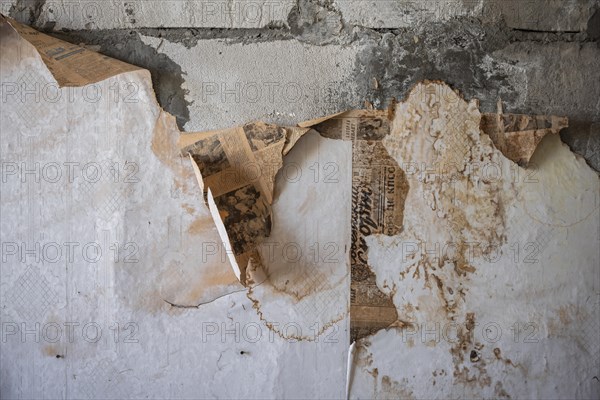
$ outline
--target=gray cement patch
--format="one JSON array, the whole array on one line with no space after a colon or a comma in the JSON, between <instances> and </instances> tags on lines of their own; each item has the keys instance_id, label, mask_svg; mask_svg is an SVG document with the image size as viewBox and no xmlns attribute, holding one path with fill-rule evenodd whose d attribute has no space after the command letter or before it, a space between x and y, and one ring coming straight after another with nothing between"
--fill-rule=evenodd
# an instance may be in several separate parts
<instances>
[{"instance_id":1,"label":"gray cement patch","mask_svg":"<svg viewBox=\"0 0 600 400\"><path fill-rule=\"evenodd\" d=\"M209 129L260 118L279 123L289 123L349 108L361 107L366 99L377 107L384 107L391 98L403 98L411 86L423 79L446 81L466 97L479 99L482 112L495 111L497 100L502 98L506 112L566 115L573 123L562 135L563 140L598 170L600 141L594 130L600 120L600 68L598 12L578 13L585 29L571 32L555 32L514 29L502 21L464 17L419 24L400 29L369 29L351 24L340 10L340 4L327 1L318 2L302 0L293 7L284 23L272 23L266 27L246 29L155 28L59 32L53 33L70 42L91 44L107 55L147 68L151 71L159 103L168 111L176 115L179 126L191 129ZM280 89L299 84L305 85L300 96L248 98L251 89L271 90L276 83ZM34 9L22 9L21 18L35 17ZM327 69L324 77L315 72L315 64ZM343 73L335 72L341 60Z\"/></svg>"}]
</instances>

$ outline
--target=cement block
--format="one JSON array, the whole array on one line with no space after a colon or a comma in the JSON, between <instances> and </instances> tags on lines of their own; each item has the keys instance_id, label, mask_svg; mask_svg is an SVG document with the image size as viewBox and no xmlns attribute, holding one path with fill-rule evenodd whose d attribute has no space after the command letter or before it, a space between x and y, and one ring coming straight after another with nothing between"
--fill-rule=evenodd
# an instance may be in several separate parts
<instances>
[{"instance_id":1,"label":"cement block","mask_svg":"<svg viewBox=\"0 0 600 400\"><path fill-rule=\"evenodd\" d=\"M539 31L581 31L587 29L587 23L599 3L593 0L422 0L418 1L412 0L339 0L337 4L346 22L356 25L373 28L400 28L413 26L419 23L440 22L459 17L474 17L489 21L496 21L503 19L510 28Z\"/></svg>"},{"instance_id":2,"label":"cement block","mask_svg":"<svg viewBox=\"0 0 600 400\"><path fill-rule=\"evenodd\" d=\"M491 4L488 12L484 12L486 16L493 16L497 11L503 17L509 27L516 29L530 30L535 31L563 31L574 32L585 31L589 20L598 6L598 2L593 0L494 0ZM497 6L498 10L494 10Z\"/></svg>"},{"instance_id":3,"label":"cement block","mask_svg":"<svg viewBox=\"0 0 600 400\"><path fill-rule=\"evenodd\" d=\"M192 103L189 107L190 120L185 126L185 130L190 131L224 128L255 120L262 120L282 124L290 124L345 110L352 107L356 84L351 78L356 55L360 47L320 46L311 46L295 41L276 41L250 44L236 43L227 44L227 40L206 40L189 49L180 44L172 43L153 37L142 36L142 40L181 65L185 81L183 87L187 90L186 99Z\"/></svg>"},{"instance_id":4,"label":"cement block","mask_svg":"<svg viewBox=\"0 0 600 400\"><path fill-rule=\"evenodd\" d=\"M400 28L413 26L415 23L443 21L455 17L481 14L480 0L469 1L455 0L424 0L420 1L410 0L369 0L365 1L359 0L339 0L337 4L346 22L352 24L372 28Z\"/></svg>"},{"instance_id":5,"label":"cement block","mask_svg":"<svg viewBox=\"0 0 600 400\"><path fill-rule=\"evenodd\" d=\"M74 29L102 29L170 27L223 28L260 28L272 24L281 24L286 21L290 11L295 4L293 0L198 0L191 1L181 0L134 0L126 1L86 0L77 1L71 0L55 0L43 2L37 10L32 1L1 0L1 9L3 14L16 16L20 15L25 21L30 10L38 15L35 26L50 27L56 30L63 28Z\"/></svg>"}]
</instances>

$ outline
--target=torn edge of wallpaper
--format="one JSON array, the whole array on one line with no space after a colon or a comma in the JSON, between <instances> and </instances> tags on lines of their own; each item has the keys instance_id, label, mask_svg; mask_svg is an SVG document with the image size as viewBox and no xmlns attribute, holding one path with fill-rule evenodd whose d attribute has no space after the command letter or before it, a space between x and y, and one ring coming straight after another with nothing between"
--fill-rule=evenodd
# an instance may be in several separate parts
<instances>
[{"instance_id":1,"label":"torn edge of wallpaper","mask_svg":"<svg viewBox=\"0 0 600 400\"><path fill-rule=\"evenodd\" d=\"M502 104L498 101L498 111L496 114L490 113L486 114L482 114L481 125L481 130L490 136L495 146L502 152L504 156L522 167L527 167L534 152L541 140L548 134L557 134L563 129L568 127L568 120L566 117L537 115L533 116L521 114L504 114L502 111Z\"/></svg>"},{"instance_id":2,"label":"torn edge of wallpaper","mask_svg":"<svg viewBox=\"0 0 600 400\"><path fill-rule=\"evenodd\" d=\"M384 294L375 283L375 275L368 264L366 237L373 234L397 235L403 228L404 204L409 187L405 172L389 154L382 142L390 133L397 103L393 100L388 110L352 110L300 123L295 127L279 126L262 122L253 122L240 127L208 132L180 133L177 146L183 156L189 157L236 277L247 288L266 280L257 247L269 235L274 220L271 207L275 191L275 178L283 163L283 158L303 135L313 129L324 137L352 142L352 196L350 268L351 272L350 320L351 330L350 338L353 342L386 328L404 326L392 301L392 296ZM36 48L41 58L60 86L82 86L98 82L119 74L143 69L43 34L10 18L0 15L0 23L6 23ZM527 166L537 146L546 134L556 134L568 125L567 117L504 114L499 104L498 113L481 114L480 131L488 135L504 156L521 166ZM452 90L439 81L440 85L425 85L424 95L446 95L435 90Z\"/></svg>"},{"instance_id":3,"label":"torn edge of wallpaper","mask_svg":"<svg viewBox=\"0 0 600 400\"><path fill-rule=\"evenodd\" d=\"M71 86L75 87L87 85L101 81L122 73L143 69L142 68L105 56L80 46L69 43L42 33L26 25L21 24L13 19L0 14L0 23L7 23L22 37L34 46L45 64L57 82L60 87Z\"/></svg>"},{"instance_id":4,"label":"torn edge of wallpaper","mask_svg":"<svg viewBox=\"0 0 600 400\"><path fill-rule=\"evenodd\" d=\"M225 246L231 251L231 264L243 285L250 286L269 278L261 270L262 263L256 247L270 234L273 218L270 207L274 191L274 178L282 164L283 157L299 137L311 128L324 137L352 142L352 194L350 264L351 276L350 317L351 343L383 329L408 326L399 317L391 295L383 293L376 283L376 277L368 263L366 237L374 234L397 235L403 230L404 203L409 189L409 183L404 170L389 154L382 141L390 134L397 103L393 101L387 110L352 110L299 123L297 127L282 127L262 122L253 122L240 127L181 136L179 148L197 164L198 180L202 187ZM565 117L503 114L500 109L498 113L482 114L481 132L488 134L497 148L509 159L525 167L542 138L549 133L556 134L569 123ZM435 90L452 90L442 82L431 82L440 84ZM445 96L444 92L432 94Z\"/></svg>"},{"instance_id":5,"label":"torn edge of wallpaper","mask_svg":"<svg viewBox=\"0 0 600 400\"><path fill-rule=\"evenodd\" d=\"M178 144L182 152L190 157L194 166L199 184L203 191L206 203L213 217L229 260L236 276L243 285L258 284L262 279L246 272L253 271L258 274L262 269L257 246L271 234L272 210L275 176L283 164L283 157L309 128L295 127L281 127L261 122L257 122L230 129L181 135Z\"/></svg>"},{"instance_id":6,"label":"torn edge of wallpaper","mask_svg":"<svg viewBox=\"0 0 600 400\"><path fill-rule=\"evenodd\" d=\"M118 76L131 74L140 75L132 79L143 79L152 87L149 70L108 57L83 47L66 42L37 31L10 18L0 14L0 25L4 32L20 37L22 45L31 46L46 68L44 75L51 85L55 85L60 88L69 87L77 88L96 85ZM160 108L152 133L148 132L148 145L158 160L173 173L174 182L164 182L164 191L173 191L173 183L179 191L189 185L194 186L193 163L189 164L186 159L181 157L177 142L181 133L176 125L174 116ZM206 282L200 292L189 282L186 287L170 288L163 301L176 307L194 307L198 304L205 304L223 296L244 289L235 275L226 268L214 268L214 265L204 265L198 260L198 275ZM148 107L159 107L153 91L143 93L151 103ZM19 83L26 90L29 83L24 81ZM180 205L189 213L190 206L185 204ZM190 240L194 240L198 233L190 233ZM157 282L157 290L162 287L162 282ZM209 222L211 217L207 216Z\"/></svg>"}]
</instances>

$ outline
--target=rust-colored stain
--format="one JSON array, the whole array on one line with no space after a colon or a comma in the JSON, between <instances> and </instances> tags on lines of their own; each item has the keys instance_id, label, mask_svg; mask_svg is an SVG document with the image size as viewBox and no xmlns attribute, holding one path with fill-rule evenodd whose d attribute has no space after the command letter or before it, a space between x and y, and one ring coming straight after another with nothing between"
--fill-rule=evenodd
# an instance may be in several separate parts
<instances>
[{"instance_id":1,"label":"rust-colored stain","mask_svg":"<svg viewBox=\"0 0 600 400\"><path fill-rule=\"evenodd\" d=\"M333 289L335 285L329 282L327 272L320 270L316 266L303 264L294 266L294 270L300 272L291 276L285 273L290 271L280 271L274 270L268 267L263 268L266 274L266 278L263 284L267 284L272 288L274 292L292 297L297 303L311 295L320 291ZM278 275L288 277L284 281Z\"/></svg>"},{"instance_id":2,"label":"rust-colored stain","mask_svg":"<svg viewBox=\"0 0 600 400\"><path fill-rule=\"evenodd\" d=\"M487 372L485 359L481 358L476 350L474 350L476 345L473 342L475 323L475 317L474 313L470 312L466 314L465 320L463 325L459 326L457 334L457 340L450 350L452 356L454 367L453 375L455 383L460 383L469 386L478 386L482 388L492 384L492 380Z\"/></svg>"},{"instance_id":3,"label":"rust-colored stain","mask_svg":"<svg viewBox=\"0 0 600 400\"><path fill-rule=\"evenodd\" d=\"M196 181L195 175L189 161L182 157L179 149L177 143L181 133L177 127L175 117L163 111L162 110L156 122L151 144L151 148L154 154L160 162L167 166L174 173L173 182L174 188L184 193L190 193L197 188L192 189L193 182Z\"/></svg>"},{"instance_id":4,"label":"rust-colored stain","mask_svg":"<svg viewBox=\"0 0 600 400\"><path fill-rule=\"evenodd\" d=\"M206 233L209 231L213 230L213 225L211 216L205 216L201 217L195 219L189 226L187 232L191 235L201 235Z\"/></svg>"},{"instance_id":5,"label":"rust-colored stain","mask_svg":"<svg viewBox=\"0 0 600 400\"><path fill-rule=\"evenodd\" d=\"M434 377L432 380L432 386L435 386L436 384L436 379L439 375L439 377L443 377L447 375L446 371L443 369L437 370L437 369L432 372L432 376Z\"/></svg>"},{"instance_id":6,"label":"rust-colored stain","mask_svg":"<svg viewBox=\"0 0 600 400\"><path fill-rule=\"evenodd\" d=\"M437 93L437 88L430 85L438 82L425 81L413 89L404 102L403 116L397 116L397 123L392 133L384 138L383 144L392 156L408 164L437 166L432 174L411 173L411 192L419 193L424 197L417 205L411 197L409 205L423 208L435 214L435 218L427 222L431 226L405 226L406 237L425 244L433 233L440 234L455 245L453 255L446 252L436 259L426 255L404 270L399 272L401 281L407 278L423 279L428 287L435 291L441 299L447 316L452 319L464 303L470 275L476 272L472 261L474 257L489 257L492 251L506 241L505 231L504 189L500 183L484 176L479 179L469 167L478 163L495 162L499 156L488 136L481 135L479 128L481 116L477 108L444 85L448 89L444 96L429 96L430 89ZM472 255L469 243L475 242L494 244L478 250L480 254ZM408 209L404 213L420 211Z\"/></svg>"},{"instance_id":7,"label":"rust-colored stain","mask_svg":"<svg viewBox=\"0 0 600 400\"><path fill-rule=\"evenodd\" d=\"M497 381L494 387L494 391L495 395L499 398L511 399L511 397L506 391L503 387L503 386L502 382L498 381Z\"/></svg>"},{"instance_id":8,"label":"rust-colored stain","mask_svg":"<svg viewBox=\"0 0 600 400\"><path fill-rule=\"evenodd\" d=\"M194 207L188 204L183 204L182 207L187 213L191 214L195 214L196 210Z\"/></svg>"},{"instance_id":9,"label":"rust-colored stain","mask_svg":"<svg viewBox=\"0 0 600 400\"><path fill-rule=\"evenodd\" d=\"M49 357L61 358L65 357L64 356L61 352L58 345L52 344L48 344L43 347L42 350L44 354L45 355Z\"/></svg>"},{"instance_id":10,"label":"rust-colored stain","mask_svg":"<svg viewBox=\"0 0 600 400\"><path fill-rule=\"evenodd\" d=\"M548 319L546 324L548 337L569 337L577 342L581 347L586 348L590 339L586 334L585 330L577 330L574 335L571 334L573 327L588 324L592 321L597 320L597 316L591 314L583 307L571 303L569 304L562 305L552 311L551 315Z\"/></svg>"},{"instance_id":11,"label":"rust-colored stain","mask_svg":"<svg viewBox=\"0 0 600 400\"><path fill-rule=\"evenodd\" d=\"M401 383L393 380L388 376L384 375L381 380L380 391L375 392L377 393L376 398L382 398L387 399L389 398L410 400L415 398L413 391L408 388L408 381L405 377Z\"/></svg>"},{"instance_id":12,"label":"rust-colored stain","mask_svg":"<svg viewBox=\"0 0 600 400\"><path fill-rule=\"evenodd\" d=\"M377 381L379 372L378 373L378 368L374 368L371 370L366 371Z\"/></svg>"},{"instance_id":13,"label":"rust-colored stain","mask_svg":"<svg viewBox=\"0 0 600 400\"><path fill-rule=\"evenodd\" d=\"M367 349L371 344L367 338L363 338L356 342L356 348L357 354L355 360L355 365L363 370L373 378L373 388L372 399L386 399L390 398L401 399L414 399L415 397L412 390L408 386L408 380L405 378L400 382L393 380L390 376L386 375L381 376L378 368L371 368L373 364L373 354Z\"/></svg>"},{"instance_id":14,"label":"rust-colored stain","mask_svg":"<svg viewBox=\"0 0 600 400\"><path fill-rule=\"evenodd\" d=\"M337 323L344 319L347 314L347 312L341 314L319 327L319 330L310 335L298 335L294 333L286 335L282 330L282 329L266 319L262 310L260 301L252 297L253 293L252 287L249 287L247 291L247 296L249 300L251 300L253 309L257 312L259 319L264 322L268 329L277 334L280 338L288 340L303 341L311 342L319 339L317 338Z\"/></svg>"},{"instance_id":15,"label":"rust-colored stain","mask_svg":"<svg viewBox=\"0 0 600 400\"><path fill-rule=\"evenodd\" d=\"M520 364L515 364L511 359L503 357L500 349L496 347L493 350L494 355L496 359L497 360L501 361L505 364L514 368L520 368L524 375L528 374L527 373L527 371L525 367Z\"/></svg>"},{"instance_id":16,"label":"rust-colored stain","mask_svg":"<svg viewBox=\"0 0 600 400\"><path fill-rule=\"evenodd\" d=\"M267 327L279 336L288 340L311 341L317 340L317 337L326 331L338 322L344 319L348 312L348 310L334 317L319 327L319 330L312 335L298 335L294 334L288 335L284 334L280 329L266 319L261 307L261 301L277 301L278 297L282 296L291 297L296 304L304 300L309 295L321 290L328 290L334 288L327 280L323 272L306 266L295 267L295 270L304 271L304 273L294 277L293 281L287 280L278 284L274 283L276 280L273 271L256 262L253 268L267 273L264 280L248 287L247 296L252 302L253 307L261 320L265 323ZM259 300L255 295L254 288L259 285L264 285L271 291L266 298Z\"/></svg>"}]
</instances>

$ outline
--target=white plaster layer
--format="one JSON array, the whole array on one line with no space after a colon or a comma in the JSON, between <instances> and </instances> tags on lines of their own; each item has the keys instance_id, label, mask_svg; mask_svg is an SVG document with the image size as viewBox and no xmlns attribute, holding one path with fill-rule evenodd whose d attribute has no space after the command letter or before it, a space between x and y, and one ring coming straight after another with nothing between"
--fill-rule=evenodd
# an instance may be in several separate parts
<instances>
[{"instance_id":1,"label":"white plaster layer","mask_svg":"<svg viewBox=\"0 0 600 400\"><path fill-rule=\"evenodd\" d=\"M473 102L467 103L442 84L417 85L406 102L397 105L393 133L383 141L391 155L406 169L410 187L405 206L403 233L393 237L378 235L369 237L369 262L377 276L378 287L391 294L405 328L381 332L366 340L360 351L353 397L396 395L400 393L416 398L522 397L594 398L600 391L596 376L600 360L597 329L600 319L599 190L599 176L553 134L545 138L532 158L532 165L526 171L506 159L492 146L488 137L478 132L478 112Z\"/></svg>"}]
</instances>

